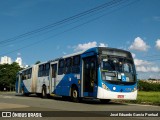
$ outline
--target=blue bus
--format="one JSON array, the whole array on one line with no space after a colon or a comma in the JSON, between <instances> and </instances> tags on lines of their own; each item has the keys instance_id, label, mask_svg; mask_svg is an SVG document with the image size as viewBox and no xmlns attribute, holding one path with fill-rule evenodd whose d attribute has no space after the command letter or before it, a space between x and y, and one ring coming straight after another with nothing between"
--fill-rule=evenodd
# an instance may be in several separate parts
<instances>
[{"instance_id":1,"label":"blue bus","mask_svg":"<svg viewBox=\"0 0 160 120\"><path fill-rule=\"evenodd\" d=\"M106 47L95 47L87 50L76 53L38 64L20 71L17 73L16 88L16 93L21 93L25 95L33 94L37 94L39 96L44 97L56 95L64 97L70 97L73 102L79 102L83 98L99 99L102 102L108 102L112 99L136 100L137 96L137 82L136 71L133 59L131 53L127 51L119 49Z\"/></svg>"}]
</instances>

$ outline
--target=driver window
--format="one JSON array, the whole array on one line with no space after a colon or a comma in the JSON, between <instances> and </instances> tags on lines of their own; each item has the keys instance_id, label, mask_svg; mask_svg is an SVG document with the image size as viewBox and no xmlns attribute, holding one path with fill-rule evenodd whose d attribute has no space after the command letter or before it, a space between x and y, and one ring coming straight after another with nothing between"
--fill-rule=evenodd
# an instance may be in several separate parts
<instances>
[{"instance_id":1,"label":"driver window","mask_svg":"<svg viewBox=\"0 0 160 120\"><path fill-rule=\"evenodd\" d=\"M103 61L103 70L106 70L111 71L115 70L114 67L115 66L111 64L114 64L109 61Z\"/></svg>"},{"instance_id":2,"label":"driver window","mask_svg":"<svg viewBox=\"0 0 160 120\"><path fill-rule=\"evenodd\" d=\"M131 72L129 70L129 66L126 62L123 66L124 66L124 72Z\"/></svg>"},{"instance_id":3,"label":"driver window","mask_svg":"<svg viewBox=\"0 0 160 120\"><path fill-rule=\"evenodd\" d=\"M107 70L111 71L112 69L111 65L107 62L102 63L104 64L104 69Z\"/></svg>"}]
</instances>

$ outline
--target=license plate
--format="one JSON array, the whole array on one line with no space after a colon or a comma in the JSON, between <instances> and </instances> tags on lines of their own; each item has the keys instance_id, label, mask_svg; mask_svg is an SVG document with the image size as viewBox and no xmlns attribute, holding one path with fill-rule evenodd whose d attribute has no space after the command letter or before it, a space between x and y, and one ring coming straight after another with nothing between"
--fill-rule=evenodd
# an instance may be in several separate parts
<instances>
[{"instance_id":1,"label":"license plate","mask_svg":"<svg viewBox=\"0 0 160 120\"><path fill-rule=\"evenodd\" d=\"M118 95L117 98L119 98L123 99L124 97L124 95Z\"/></svg>"}]
</instances>

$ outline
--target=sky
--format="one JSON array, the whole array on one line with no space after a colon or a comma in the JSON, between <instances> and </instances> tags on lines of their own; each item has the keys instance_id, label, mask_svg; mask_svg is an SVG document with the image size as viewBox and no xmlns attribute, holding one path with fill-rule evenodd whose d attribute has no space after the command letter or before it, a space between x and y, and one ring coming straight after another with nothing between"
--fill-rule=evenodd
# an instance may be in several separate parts
<instances>
[{"instance_id":1,"label":"sky","mask_svg":"<svg viewBox=\"0 0 160 120\"><path fill-rule=\"evenodd\" d=\"M0 3L0 57L4 56L8 56L15 60L17 56L21 57L24 65L33 65L37 61L43 62L65 55L80 51L92 47L99 46L103 46L122 49L130 51L132 53L136 67L137 73L139 79L146 79L151 78L160 79L160 10L159 8L160 4L160 0L1 0ZM97 9L91 12L83 13L86 11L104 4L107 3L105 7ZM71 17L77 15L79 17ZM75 18L70 20L70 17ZM36 32L35 30L40 30Z\"/></svg>"}]
</instances>

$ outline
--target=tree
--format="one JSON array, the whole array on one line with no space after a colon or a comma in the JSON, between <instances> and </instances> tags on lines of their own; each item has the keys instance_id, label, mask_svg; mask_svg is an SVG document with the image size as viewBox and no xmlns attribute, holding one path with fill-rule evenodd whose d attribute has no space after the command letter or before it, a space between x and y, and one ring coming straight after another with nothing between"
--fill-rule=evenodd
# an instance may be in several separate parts
<instances>
[{"instance_id":1,"label":"tree","mask_svg":"<svg viewBox=\"0 0 160 120\"><path fill-rule=\"evenodd\" d=\"M160 84L156 83L150 83L139 80L138 83L138 87L140 91L160 91Z\"/></svg>"},{"instance_id":2,"label":"tree","mask_svg":"<svg viewBox=\"0 0 160 120\"><path fill-rule=\"evenodd\" d=\"M22 70L22 68L20 68L20 66L15 62L13 62L13 63L9 65L10 64L4 64L0 65L0 90L4 90L5 87L7 90L10 90L14 88L15 86L16 79L16 75L18 71Z\"/></svg>"},{"instance_id":3,"label":"tree","mask_svg":"<svg viewBox=\"0 0 160 120\"><path fill-rule=\"evenodd\" d=\"M42 62L41 61L38 61L34 64L38 64Z\"/></svg>"}]
</instances>

